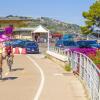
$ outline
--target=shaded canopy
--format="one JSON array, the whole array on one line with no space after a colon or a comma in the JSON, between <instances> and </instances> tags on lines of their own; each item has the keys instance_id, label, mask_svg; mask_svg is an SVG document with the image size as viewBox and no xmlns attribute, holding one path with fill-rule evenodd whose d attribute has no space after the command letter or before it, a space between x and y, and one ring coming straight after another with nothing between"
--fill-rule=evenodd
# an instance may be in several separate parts
<instances>
[{"instance_id":1,"label":"shaded canopy","mask_svg":"<svg viewBox=\"0 0 100 100\"><path fill-rule=\"evenodd\" d=\"M40 25L38 26L34 29L33 33L48 33L49 30Z\"/></svg>"}]
</instances>

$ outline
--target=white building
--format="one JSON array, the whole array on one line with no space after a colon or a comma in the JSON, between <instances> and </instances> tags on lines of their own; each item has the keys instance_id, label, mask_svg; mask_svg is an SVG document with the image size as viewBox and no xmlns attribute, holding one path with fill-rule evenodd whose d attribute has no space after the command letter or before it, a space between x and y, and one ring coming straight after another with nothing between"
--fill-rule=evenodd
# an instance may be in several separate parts
<instances>
[{"instance_id":1,"label":"white building","mask_svg":"<svg viewBox=\"0 0 100 100\"><path fill-rule=\"evenodd\" d=\"M17 39L23 39L36 40L36 38L39 39L37 38L42 38L46 40L47 40L48 35L48 31L50 31L44 27L40 25L34 28L18 28L14 30L14 37Z\"/></svg>"}]
</instances>

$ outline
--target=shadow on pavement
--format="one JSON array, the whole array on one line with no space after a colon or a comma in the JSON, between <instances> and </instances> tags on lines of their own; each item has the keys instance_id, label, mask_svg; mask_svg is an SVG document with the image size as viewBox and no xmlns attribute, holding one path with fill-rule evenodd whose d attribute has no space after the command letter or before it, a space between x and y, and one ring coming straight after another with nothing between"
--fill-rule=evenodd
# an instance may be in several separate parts
<instances>
[{"instance_id":1,"label":"shadow on pavement","mask_svg":"<svg viewBox=\"0 0 100 100\"><path fill-rule=\"evenodd\" d=\"M68 73L61 73L65 76L72 76L74 74L70 72L66 72Z\"/></svg>"},{"instance_id":2,"label":"shadow on pavement","mask_svg":"<svg viewBox=\"0 0 100 100\"><path fill-rule=\"evenodd\" d=\"M8 80L13 80L19 78L17 77L6 77L1 80L5 81Z\"/></svg>"},{"instance_id":3,"label":"shadow on pavement","mask_svg":"<svg viewBox=\"0 0 100 100\"><path fill-rule=\"evenodd\" d=\"M14 68L16 69L12 69L12 71L20 71L25 69L23 68Z\"/></svg>"}]
</instances>

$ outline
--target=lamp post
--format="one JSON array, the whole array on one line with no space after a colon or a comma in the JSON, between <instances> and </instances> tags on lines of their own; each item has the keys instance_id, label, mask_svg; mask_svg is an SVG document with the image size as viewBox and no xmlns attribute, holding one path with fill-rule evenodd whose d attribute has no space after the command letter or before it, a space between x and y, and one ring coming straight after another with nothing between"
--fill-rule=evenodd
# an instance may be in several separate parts
<instances>
[{"instance_id":1,"label":"lamp post","mask_svg":"<svg viewBox=\"0 0 100 100\"><path fill-rule=\"evenodd\" d=\"M49 52L50 44L49 37L50 31L48 29L48 43L47 44L48 50Z\"/></svg>"},{"instance_id":2,"label":"lamp post","mask_svg":"<svg viewBox=\"0 0 100 100\"><path fill-rule=\"evenodd\" d=\"M97 29L98 38L98 42L99 44L99 39L100 29L98 31Z\"/></svg>"},{"instance_id":3,"label":"lamp post","mask_svg":"<svg viewBox=\"0 0 100 100\"><path fill-rule=\"evenodd\" d=\"M99 44L98 40L99 41L100 29L99 27L97 27L93 30L97 33L97 36L98 41L97 41Z\"/></svg>"}]
</instances>

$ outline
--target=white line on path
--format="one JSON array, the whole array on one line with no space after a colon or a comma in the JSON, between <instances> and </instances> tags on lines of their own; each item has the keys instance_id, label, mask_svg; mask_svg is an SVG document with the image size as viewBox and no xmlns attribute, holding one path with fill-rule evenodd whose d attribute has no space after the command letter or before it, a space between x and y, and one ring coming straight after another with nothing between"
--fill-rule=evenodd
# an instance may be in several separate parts
<instances>
[{"instance_id":1,"label":"white line on path","mask_svg":"<svg viewBox=\"0 0 100 100\"><path fill-rule=\"evenodd\" d=\"M39 70L41 74L41 80L40 85L36 94L34 98L34 100L39 100L40 95L42 91L44 84L44 79L45 81L43 70L41 68L31 57L27 56L34 64Z\"/></svg>"}]
</instances>

